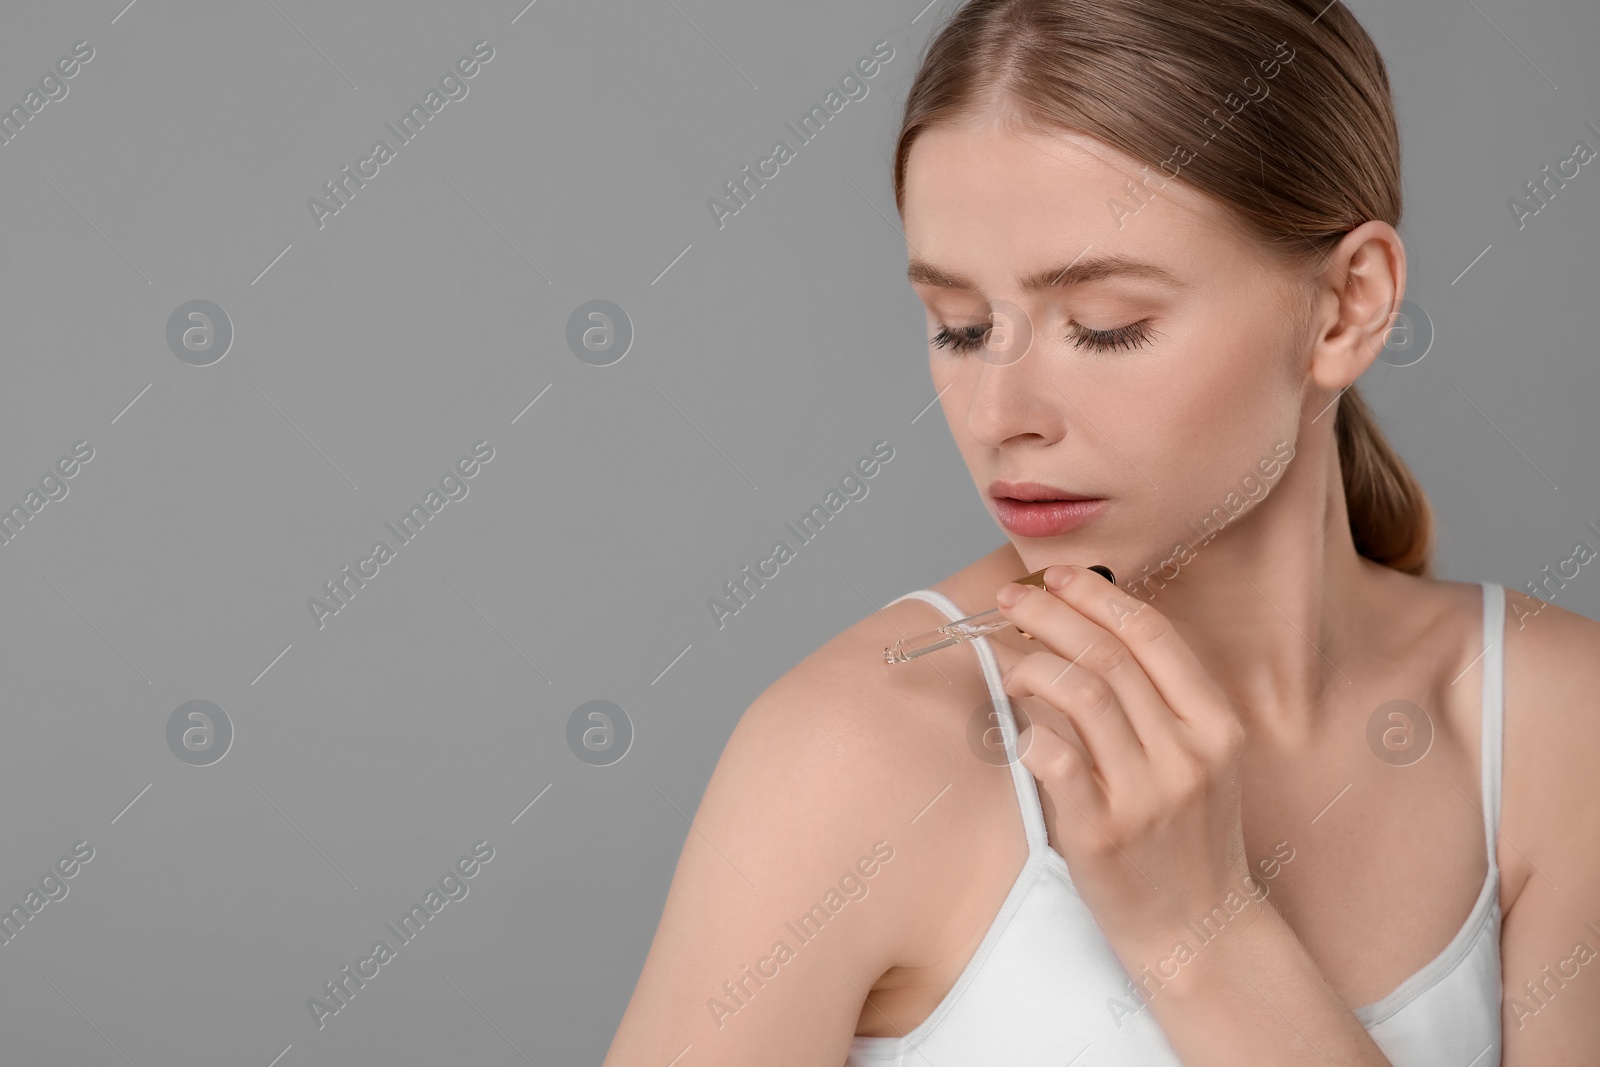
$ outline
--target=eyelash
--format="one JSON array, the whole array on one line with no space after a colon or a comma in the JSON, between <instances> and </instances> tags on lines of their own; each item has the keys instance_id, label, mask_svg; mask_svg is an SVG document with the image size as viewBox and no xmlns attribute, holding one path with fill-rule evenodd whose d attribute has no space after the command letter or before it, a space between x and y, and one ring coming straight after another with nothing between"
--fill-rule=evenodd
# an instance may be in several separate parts
<instances>
[{"instance_id":1,"label":"eyelash","mask_svg":"<svg viewBox=\"0 0 1600 1067\"><path fill-rule=\"evenodd\" d=\"M1088 347L1098 351L1139 347L1150 341L1149 319L1145 319L1113 330L1103 331L1089 329L1073 323L1075 334L1069 336L1076 348ZM948 346L958 353L981 347L991 324L978 324L971 326L953 328L942 326L929 342L940 348Z\"/></svg>"}]
</instances>

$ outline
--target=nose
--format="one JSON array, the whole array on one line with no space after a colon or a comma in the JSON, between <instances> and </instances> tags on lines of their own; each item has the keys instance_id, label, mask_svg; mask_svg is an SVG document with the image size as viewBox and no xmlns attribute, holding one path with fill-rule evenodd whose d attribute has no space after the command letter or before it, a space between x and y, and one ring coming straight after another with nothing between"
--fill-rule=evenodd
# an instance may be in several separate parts
<instances>
[{"instance_id":1,"label":"nose","mask_svg":"<svg viewBox=\"0 0 1600 1067\"><path fill-rule=\"evenodd\" d=\"M975 376L965 415L965 426L975 441L990 448L1023 439L1034 438L1040 444L1053 444L1066 434L1065 403L1049 375L1047 350L1026 326L1003 321L1005 316L995 313L990 346L975 351L968 371Z\"/></svg>"}]
</instances>

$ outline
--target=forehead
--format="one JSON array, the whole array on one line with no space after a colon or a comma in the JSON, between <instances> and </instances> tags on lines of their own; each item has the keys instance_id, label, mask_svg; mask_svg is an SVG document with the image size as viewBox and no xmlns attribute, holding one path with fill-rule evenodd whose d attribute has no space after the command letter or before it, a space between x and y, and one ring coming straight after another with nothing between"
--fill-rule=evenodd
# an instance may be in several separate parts
<instances>
[{"instance_id":1,"label":"forehead","mask_svg":"<svg viewBox=\"0 0 1600 1067\"><path fill-rule=\"evenodd\" d=\"M1251 246L1228 211L1208 196L1168 176L1181 168L1181 155L1164 172L1075 130L1045 133L1012 129L993 124L938 125L921 132L913 143L906 167L903 220L912 257L971 273L987 260L1003 265L1008 279L1020 268L1070 258L1088 245L1096 254L1117 253L1160 265L1185 276L1210 263L1249 260Z\"/></svg>"}]
</instances>

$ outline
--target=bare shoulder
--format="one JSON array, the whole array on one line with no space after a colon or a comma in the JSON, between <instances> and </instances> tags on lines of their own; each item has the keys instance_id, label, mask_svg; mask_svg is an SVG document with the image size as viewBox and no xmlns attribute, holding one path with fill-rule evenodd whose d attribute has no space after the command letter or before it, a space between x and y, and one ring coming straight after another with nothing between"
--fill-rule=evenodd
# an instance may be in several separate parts
<instances>
[{"instance_id":1,"label":"bare shoulder","mask_svg":"<svg viewBox=\"0 0 1600 1067\"><path fill-rule=\"evenodd\" d=\"M773 745L807 748L819 757L811 768L825 775L831 770L856 777L856 788L871 792L876 800L891 800L893 791L935 778L951 758L951 718L934 710L935 705L950 698L951 680L928 664L888 665L882 651L900 637L932 628L944 620L928 605L918 601L903 601L867 616L824 644L774 682L746 710L731 736L723 759L739 759Z\"/></svg>"},{"instance_id":2,"label":"bare shoulder","mask_svg":"<svg viewBox=\"0 0 1600 1067\"><path fill-rule=\"evenodd\" d=\"M827 642L777 680L750 705L734 729L716 772L732 781L766 780L769 788L781 784L796 802L830 816L820 822L886 841L897 850L899 876L881 883L905 921L901 945L892 950L900 963L933 945L946 910L926 887L962 877L954 858L961 841L994 815L976 794L995 779L970 746L971 713L983 699L983 687L972 652L956 652L942 664L933 659L889 666L882 653L895 640L928 630L946 620L927 603L909 599L872 613Z\"/></svg>"},{"instance_id":3,"label":"bare shoulder","mask_svg":"<svg viewBox=\"0 0 1600 1067\"><path fill-rule=\"evenodd\" d=\"M1594 795L1592 765L1600 750L1600 623L1514 589L1506 589L1504 672L1507 760L1525 755L1538 757L1542 765L1539 789L1550 791L1551 799Z\"/></svg>"},{"instance_id":4,"label":"bare shoulder","mask_svg":"<svg viewBox=\"0 0 1600 1067\"><path fill-rule=\"evenodd\" d=\"M1397 672L1414 671L1470 752L1477 750L1485 673L1497 659L1502 665L1501 790L1496 854L1501 872L1501 902L1506 921L1502 950L1508 976L1538 972L1551 938L1568 938L1569 932L1545 925L1591 887L1600 894L1600 793L1592 767L1600 756L1600 623L1506 586L1502 631L1484 627L1485 590L1482 583L1419 578L1372 565L1376 594L1363 621L1373 647L1385 650ZM1468 798L1477 795L1465 782Z\"/></svg>"},{"instance_id":5,"label":"bare shoulder","mask_svg":"<svg viewBox=\"0 0 1600 1067\"><path fill-rule=\"evenodd\" d=\"M1600 754L1600 623L1519 591L1507 589L1505 625L1503 811L1500 825L1503 921L1501 937L1503 980L1508 994L1503 1009L1506 1063L1570 1061L1578 1048L1592 1046L1600 1016L1600 989L1588 986L1565 989L1553 1004L1542 995L1511 995L1525 976L1569 967L1555 947L1571 946L1577 937L1588 943L1593 924L1581 922L1600 893L1600 794L1592 768ZM1526 1025L1533 1014L1539 1015L1536 1025Z\"/></svg>"},{"instance_id":6,"label":"bare shoulder","mask_svg":"<svg viewBox=\"0 0 1600 1067\"><path fill-rule=\"evenodd\" d=\"M1504 647L1502 653L1508 730L1512 703L1524 709L1540 707L1540 720L1551 716L1590 723L1600 738L1600 708L1589 710L1600 693L1600 623L1508 587L1504 587ZM1462 657L1457 665L1445 664L1452 686L1465 668L1481 678L1479 664L1495 649L1485 647L1482 610L1484 604L1482 583L1418 578L1392 573L1387 576L1415 609L1396 628L1395 638L1409 648L1422 649L1423 640L1436 634Z\"/></svg>"},{"instance_id":7,"label":"bare shoulder","mask_svg":"<svg viewBox=\"0 0 1600 1067\"><path fill-rule=\"evenodd\" d=\"M1445 629L1446 618L1453 615L1464 623L1456 629L1459 666L1447 663L1450 684L1473 678L1481 682L1484 663L1497 653L1502 663L1503 735L1506 787L1526 787L1526 796L1538 802L1542 819L1550 815L1544 805L1594 792L1583 769L1600 753L1600 623L1509 587L1504 588L1503 649L1486 648L1481 619L1483 595L1480 583L1407 579L1427 588L1430 603L1414 620L1422 630ZM1469 701L1475 711L1478 703L1475 692Z\"/></svg>"},{"instance_id":8,"label":"bare shoulder","mask_svg":"<svg viewBox=\"0 0 1600 1067\"><path fill-rule=\"evenodd\" d=\"M760 775L785 752L808 754L791 760L793 793L833 813L817 825L849 828L844 837L867 835L895 850L895 868L877 881L878 906L896 917L881 928L874 968L881 983L861 986L874 997L868 1026L902 1013L901 999L923 985L949 979L950 961L967 959L1025 857L1026 841L1009 768L993 751L993 710L974 650L970 646L892 666L884 661L885 647L949 621L936 607L909 598L863 618L796 665L751 705L728 742L730 773ZM963 593L958 576L932 588Z\"/></svg>"},{"instance_id":9,"label":"bare shoulder","mask_svg":"<svg viewBox=\"0 0 1600 1067\"><path fill-rule=\"evenodd\" d=\"M797 1062L841 1062L858 1024L864 998L886 971L916 966L949 950L948 893L961 891L975 864L959 862L958 840L970 839L975 821L992 815L993 807L973 802L979 761L964 753L963 697L938 671L884 663L883 648L899 637L938 624L930 606L912 600L887 607L850 627L781 676L748 706L730 735L695 814L643 969L606 1063L669 1061L691 1043L702 1063L729 1064L767 1061L780 1047ZM945 667L960 692L967 674Z\"/></svg>"},{"instance_id":10,"label":"bare shoulder","mask_svg":"<svg viewBox=\"0 0 1600 1067\"><path fill-rule=\"evenodd\" d=\"M1504 690L1503 833L1516 847L1506 865L1510 870L1528 866L1516 888L1520 890L1537 871L1559 885L1589 883L1596 871L1579 871L1573 864L1581 862L1593 867L1600 845L1600 791L1595 787L1594 764L1600 756L1600 623L1509 587L1506 591L1503 686Z\"/></svg>"},{"instance_id":11,"label":"bare shoulder","mask_svg":"<svg viewBox=\"0 0 1600 1067\"><path fill-rule=\"evenodd\" d=\"M1502 848L1508 888L1520 888L1535 863L1546 875L1556 877L1534 854L1569 851L1561 842L1575 818L1600 818L1600 790L1595 789L1592 768L1600 753L1600 623L1512 588L1504 588L1503 648L1486 647L1483 619L1484 593L1481 583L1437 580L1379 571L1390 607L1371 623L1382 630L1383 642L1406 659L1435 662L1433 684L1444 705L1458 709L1463 732L1477 733L1481 700L1478 695L1487 665L1497 656L1503 664L1502 781Z\"/></svg>"}]
</instances>

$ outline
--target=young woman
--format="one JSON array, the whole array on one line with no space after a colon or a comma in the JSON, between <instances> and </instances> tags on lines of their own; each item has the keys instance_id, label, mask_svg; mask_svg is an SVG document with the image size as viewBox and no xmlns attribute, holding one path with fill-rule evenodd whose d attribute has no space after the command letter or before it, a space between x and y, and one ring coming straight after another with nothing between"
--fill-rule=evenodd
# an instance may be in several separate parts
<instances>
[{"instance_id":1,"label":"young woman","mask_svg":"<svg viewBox=\"0 0 1600 1067\"><path fill-rule=\"evenodd\" d=\"M1384 64L1368 36L1338 0L971 0L936 37L912 85L893 166L914 288L927 308L932 379L963 460L1008 542L927 590L900 597L830 641L768 689L739 721L704 796L607 1067L734 1065L1370 1065L1474 1067L1593 1063L1600 1032L1600 811L1590 762L1600 749L1600 625L1496 584L1433 580L1429 507L1353 387L1381 350L1405 291L1398 136ZM997 605L1013 628L891 666L884 646ZM1044 589L1012 582L1047 566Z\"/></svg>"}]
</instances>

